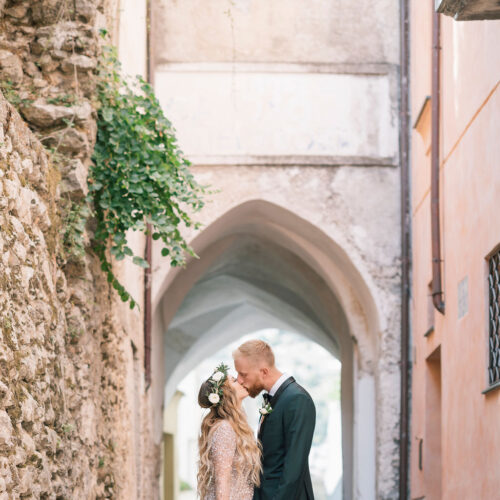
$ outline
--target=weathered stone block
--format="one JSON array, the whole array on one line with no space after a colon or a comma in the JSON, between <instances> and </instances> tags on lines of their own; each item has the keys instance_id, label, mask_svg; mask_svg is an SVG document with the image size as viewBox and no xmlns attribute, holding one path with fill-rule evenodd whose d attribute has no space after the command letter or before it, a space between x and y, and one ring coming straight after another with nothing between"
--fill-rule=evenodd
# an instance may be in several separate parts
<instances>
[{"instance_id":1,"label":"weathered stone block","mask_svg":"<svg viewBox=\"0 0 500 500\"><path fill-rule=\"evenodd\" d=\"M58 61L54 61L50 55L49 54L45 54L40 57L39 63L44 73L50 73L54 71L59 67L59 63Z\"/></svg>"},{"instance_id":2,"label":"weathered stone block","mask_svg":"<svg viewBox=\"0 0 500 500\"><path fill-rule=\"evenodd\" d=\"M68 54L64 51L55 49L51 51L51 56L54 60L58 60L59 61L66 58Z\"/></svg>"},{"instance_id":3,"label":"weathered stone block","mask_svg":"<svg viewBox=\"0 0 500 500\"><path fill-rule=\"evenodd\" d=\"M44 426L44 431L41 437L40 442L45 451L53 455L56 453L57 443L58 437L56 432L48 426Z\"/></svg>"},{"instance_id":4,"label":"weathered stone block","mask_svg":"<svg viewBox=\"0 0 500 500\"><path fill-rule=\"evenodd\" d=\"M36 450L36 446L34 441L32 437L21 427L23 426L19 426L19 430L20 438L22 446L27 453L29 455L33 454Z\"/></svg>"},{"instance_id":5,"label":"weathered stone block","mask_svg":"<svg viewBox=\"0 0 500 500\"><path fill-rule=\"evenodd\" d=\"M39 491L36 481L37 476L35 467L31 466L18 468L19 480L19 487L18 485L19 494L24 497L29 496L36 498L36 491Z\"/></svg>"},{"instance_id":6,"label":"weathered stone block","mask_svg":"<svg viewBox=\"0 0 500 500\"><path fill-rule=\"evenodd\" d=\"M19 193L20 185L15 182L9 179L4 179L3 183L4 187L5 195L7 196L9 200L14 200L18 197Z\"/></svg>"},{"instance_id":7,"label":"weathered stone block","mask_svg":"<svg viewBox=\"0 0 500 500\"><path fill-rule=\"evenodd\" d=\"M92 108L89 102L86 101L79 105L69 107L60 105L48 104L44 100L40 99L22 108L22 113L27 120L34 125L41 128L50 127L63 124L65 119L76 123L80 123L89 119L92 113Z\"/></svg>"},{"instance_id":8,"label":"weathered stone block","mask_svg":"<svg viewBox=\"0 0 500 500\"><path fill-rule=\"evenodd\" d=\"M37 369L37 360L35 356L30 355L23 358L20 362L19 373L20 371L20 377L24 380L28 382L32 382L35 378ZM36 352L41 355L39 351Z\"/></svg>"},{"instance_id":9,"label":"weathered stone block","mask_svg":"<svg viewBox=\"0 0 500 500\"><path fill-rule=\"evenodd\" d=\"M20 265L20 262L18 258L15 254L15 253L11 251L8 251L4 253L3 257L3 261L4 265L12 266L16 266Z\"/></svg>"},{"instance_id":10,"label":"weathered stone block","mask_svg":"<svg viewBox=\"0 0 500 500\"><path fill-rule=\"evenodd\" d=\"M4 366L8 366L12 361L15 358L11 349L3 348L1 349L0 350L0 365ZM3 342L6 342L5 336L3 336ZM8 406L8 404L5 405Z\"/></svg>"},{"instance_id":11,"label":"weathered stone block","mask_svg":"<svg viewBox=\"0 0 500 500\"><path fill-rule=\"evenodd\" d=\"M28 6L25 4L18 4L20 5L15 5L7 9L5 9L5 15L12 17L16 19L21 19L26 16L28 10Z\"/></svg>"},{"instance_id":12,"label":"weathered stone block","mask_svg":"<svg viewBox=\"0 0 500 500\"><path fill-rule=\"evenodd\" d=\"M21 404L22 420L26 423L30 423L34 422L39 415L39 406L31 395L32 394L26 394L26 398Z\"/></svg>"},{"instance_id":13,"label":"weathered stone block","mask_svg":"<svg viewBox=\"0 0 500 500\"><path fill-rule=\"evenodd\" d=\"M26 61L23 66L24 71L27 75L33 77L31 78L41 77L41 72L37 66L31 61Z\"/></svg>"},{"instance_id":14,"label":"weathered stone block","mask_svg":"<svg viewBox=\"0 0 500 500\"><path fill-rule=\"evenodd\" d=\"M17 151L13 151L10 155L9 160L9 165L13 171L18 175L21 171L21 159L19 154ZM14 180L18 181L18 177L14 175L13 180Z\"/></svg>"},{"instance_id":15,"label":"weathered stone block","mask_svg":"<svg viewBox=\"0 0 500 500\"><path fill-rule=\"evenodd\" d=\"M41 269L43 274L43 278L46 286L47 286L49 292L52 294L55 292L55 289L52 277L52 275L49 262L48 260L44 260L41 265Z\"/></svg>"},{"instance_id":16,"label":"weathered stone block","mask_svg":"<svg viewBox=\"0 0 500 500\"><path fill-rule=\"evenodd\" d=\"M4 452L9 450L8 449L12 446L13 428L11 420L9 416L6 411L0 409L0 450Z\"/></svg>"},{"instance_id":17,"label":"weathered stone block","mask_svg":"<svg viewBox=\"0 0 500 500\"><path fill-rule=\"evenodd\" d=\"M53 406L50 404L45 406L45 412L43 416L43 422L48 425L54 425L56 419L56 415Z\"/></svg>"},{"instance_id":18,"label":"weathered stone block","mask_svg":"<svg viewBox=\"0 0 500 500\"><path fill-rule=\"evenodd\" d=\"M20 242L16 241L14 244L12 253L16 256L17 260L17 264L14 265L18 265L26 260L27 251L25 246L23 246Z\"/></svg>"},{"instance_id":19,"label":"weathered stone block","mask_svg":"<svg viewBox=\"0 0 500 500\"><path fill-rule=\"evenodd\" d=\"M32 198L30 206L33 220L39 227L42 231L46 231L51 226L51 222L46 205L45 205L37 195Z\"/></svg>"},{"instance_id":20,"label":"weathered stone block","mask_svg":"<svg viewBox=\"0 0 500 500\"><path fill-rule=\"evenodd\" d=\"M48 82L42 78L34 78L33 83L34 87L40 89L48 86Z\"/></svg>"},{"instance_id":21,"label":"weathered stone block","mask_svg":"<svg viewBox=\"0 0 500 500\"><path fill-rule=\"evenodd\" d=\"M64 72L69 73L75 70L80 71L87 71L94 70L97 65L96 59L86 56L78 54L74 54L65 60L61 64L61 68Z\"/></svg>"},{"instance_id":22,"label":"weathered stone block","mask_svg":"<svg viewBox=\"0 0 500 500\"><path fill-rule=\"evenodd\" d=\"M35 29L33 26L21 25L19 27L19 31L26 35L29 35L30 37L35 33Z\"/></svg>"},{"instance_id":23,"label":"weathered stone block","mask_svg":"<svg viewBox=\"0 0 500 500\"><path fill-rule=\"evenodd\" d=\"M25 245L29 242L29 238L26 232L22 223L17 217L13 216L7 216L8 223L11 227L17 241Z\"/></svg>"},{"instance_id":24,"label":"weathered stone block","mask_svg":"<svg viewBox=\"0 0 500 500\"><path fill-rule=\"evenodd\" d=\"M29 158L27 158L21 161L22 172L21 170L22 174L27 176L31 175L33 168L33 161Z\"/></svg>"},{"instance_id":25,"label":"weathered stone block","mask_svg":"<svg viewBox=\"0 0 500 500\"><path fill-rule=\"evenodd\" d=\"M64 130L55 136L57 139L54 143L59 144L59 152L73 154L76 156L84 156L88 153L89 147L88 139L85 133L82 132L73 128Z\"/></svg>"},{"instance_id":26,"label":"weathered stone block","mask_svg":"<svg viewBox=\"0 0 500 500\"><path fill-rule=\"evenodd\" d=\"M77 306L71 306L70 311L66 314L67 328L69 337L71 343L77 343L82 336L85 332L85 320L81 311Z\"/></svg>"},{"instance_id":27,"label":"weathered stone block","mask_svg":"<svg viewBox=\"0 0 500 500\"><path fill-rule=\"evenodd\" d=\"M6 159L8 154L12 151L12 142L9 136L4 136L2 127L0 127L0 158L4 159L5 160ZM0 176L4 175L2 171L0 169Z\"/></svg>"},{"instance_id":28,"label":"weathered stone block","mask_svg":"<svg viewBox=\"0 0 500 500\"><path fill-rule=\"evenodd\" d=\"M87 179L88 170L79 159L77 159L70 162L67 167L63 171L63 176L61 187L61 193L70 195L72 199L80 199L86 196L88 192Z\"/></svg>"},{"instance_id":29,"label":"weathered stone block","mask_svg":"<svg viewBox=\"0 0 500 500\"><path fill-rule=\"evenodd\" d=\"M0 476L1 480L0 485L0 493L3 492L12 484L12 475L8 459L7 457L0 457ZM1 500L10 500L10 499L6 492L5 495L3 493L0 497Z\"/></svg>"},{"instance_id":30,"label":"weathered stone block","mask_svg":"<svg viewBox=\"0 0 500 500\"><path fill-rule=\"evenodd\" d=\"M21 83L23 79L23 75L22 62L20 58L16 55L8 51L4 50L0 50L0 78L4 81L9 81L17 86Z\"/></svg>"},{"instance_id":31,"label":"weathered stone block","mask_svg":"<svg viewBox=\"0 0 500 500\"><path fill-rule=\"evenodd\" d=\"M15 206L14 213L23 223L31 225L32 221L32 210L31 212L32 201L36 195L34 192L27 188L21 187L19 190L19 195L16 201Z\"/></svg>"},{"instance_id":32,"label":"weathered stone block","mask_svg":"<svg viewBox=\"0 0 500 500\"><path fill-rule=\"evenodd\" d=\"M33 19L35 23L43 25L51 25L57 22L62 8L64 7L64 0L42 0L33 3L32 10Z\"/></svg>"},{"instance_id":33,"label":"weathered stone block","mask_svg":"<svg viewBox=\"0 0 500 500\"><path fill-rule=\"evenodd\" d=\"M43 300L36 300L32 302L32 308L29 312L31 317L36 325L42 325L46 324L50 322L52 312L49 304ZM43 330L40 331L43 332Z\"/></svg>"},{"instance_id":34,"label":"weathered stone block","mask_svg":"<svg viewBox=\"0 0 500 500\"><path fill-rule=\"evenodd\" d=\"M23 173L31 184L36 188L41 187L44 182L44 178L43 177L47 168L47 165L42 163L33 164L32 168L26 168Z\"/></svg>"},{"instance_id":35,"label":"weathered stone block","mask_svg":"<svg viewBox=\"0 0 500 500\"><path fill-rule=\"evenodd\" d=\"M7 385L0 381L0 408L4 409L9 406L12 405L13 400L12 393L9 389Z\"/></svg>"},{"instance_id":36,"label":"weathered stone block","mask_svg":"<svg viewBox=\"0 0 500 500\"><path fill-rule=\"evenodd\" d=\"M76 13L77 13L79 20L88 23L93 23L96 13L96 2L91 0L75 0Z\"/></svg>"}]
</instances>

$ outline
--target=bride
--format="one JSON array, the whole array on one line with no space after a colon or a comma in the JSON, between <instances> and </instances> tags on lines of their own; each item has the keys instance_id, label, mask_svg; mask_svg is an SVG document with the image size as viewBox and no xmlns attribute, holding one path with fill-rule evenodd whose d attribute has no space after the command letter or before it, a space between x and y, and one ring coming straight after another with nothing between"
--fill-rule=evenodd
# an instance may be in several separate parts
<instances>
[{"instance_id":1,"label":"bride","mask_svg":"<svg viewBox=\"0 0 500 500\"><path fill-rule=\"evenodd\" d=\"M199 406L211 409L202 421L199 445L198 494L201 500L252 500L254 488L260 486L261 462L261 449L248 423L241 404L244 398L248 396L247 390L228 374L229 366L221 364L215 370L211 376L201 385L198 397Z\"/></svg>"}]
</instances>

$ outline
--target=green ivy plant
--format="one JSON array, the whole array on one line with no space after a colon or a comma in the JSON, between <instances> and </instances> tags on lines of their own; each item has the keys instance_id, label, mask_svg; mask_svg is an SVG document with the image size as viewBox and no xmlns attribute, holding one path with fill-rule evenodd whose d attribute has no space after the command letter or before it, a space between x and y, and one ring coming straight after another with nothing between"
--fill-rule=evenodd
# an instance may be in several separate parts
<instances>
[{"instance_id":1,"label":"green ivy plant","mask_svg":"<svg viewBox=\"0 0 500 500\"><path fill-rule=\"evenodd\" d=\"M113 273L110 254L118 261L130 256L134 263L144 268L148 267L147 261L141 256L134 254L127 241L127 232L132 229L147 233L150 226L153 240L162 240L161 255L170 257L171 266L179 266L185 263L186 253L196 256L181 234L181 226L200 228L200 224L193 221L192 214L204 207L203 197L207 188L198 184L189 169L190 163L179 149L172 125L166 118L150 84L138 76L132 82L122 75L115 47L105 46L103 50L98 74L97 93L99 102L97 138L88 180L89 190L87 201L91 204L97 224L94 234L94 249L100 260L103 271L124 302L128 301L132 310L137 304Z\"/></svg>"}]
</instances>

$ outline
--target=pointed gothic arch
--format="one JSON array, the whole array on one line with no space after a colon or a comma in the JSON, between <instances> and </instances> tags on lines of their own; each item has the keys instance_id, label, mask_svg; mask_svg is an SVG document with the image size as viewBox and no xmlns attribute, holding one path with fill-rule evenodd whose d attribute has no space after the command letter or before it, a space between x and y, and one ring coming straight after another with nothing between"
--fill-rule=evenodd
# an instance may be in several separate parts
<instances>
[{"instance_id":1,"label":"pointed gothic arch","mask_svg":"<svg viewBox=\"0 0 500 500\"><path fill-rule=\"evenodd\" d=\"M342 362L341 392L344 483L344 498L351 499L354 491L364 490L363 498L375 498L375 425L376 415L375 392L375 371L379 332L381 327L376 305L367 283L344 250L321 230L284 208L264 200L251 200L232 208L201 232L191 243L200 259L190 259L185 269L173 269L166 277L154 299L153 336L156 372L162 374L162 392L156 398L170 398L183 375L193 368L205 354L209 338L210 349L215 350L246 333L265 327L280 327L303 334L326 348Z\"/></svg>"}]
</instances>

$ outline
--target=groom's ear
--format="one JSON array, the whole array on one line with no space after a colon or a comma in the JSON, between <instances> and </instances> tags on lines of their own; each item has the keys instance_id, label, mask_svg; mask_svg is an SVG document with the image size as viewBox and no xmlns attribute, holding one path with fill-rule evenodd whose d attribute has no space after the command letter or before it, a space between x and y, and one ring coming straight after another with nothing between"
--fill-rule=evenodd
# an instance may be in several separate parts
<instances>
[{"instance_id":1,"label":"groom's ear","mask_svg":"<svg viewBox=\"0 0 500 500\"><path fill-rule=\"evenodd\" d=\"M262 366L260 369L261 375L265 377L269 374L269 368L266 366Z\"/></svg>"}]
</instances>

